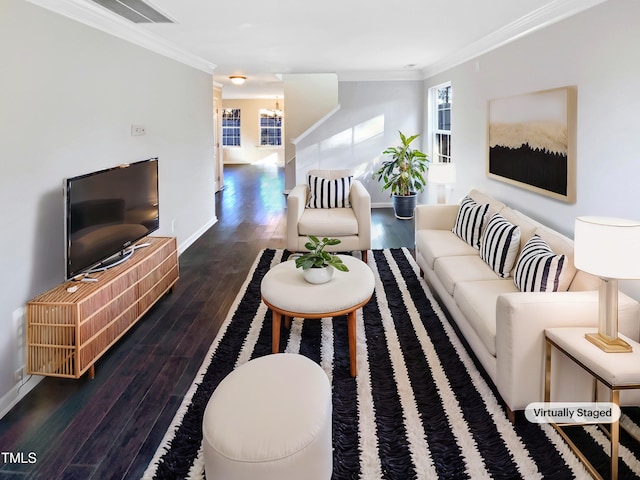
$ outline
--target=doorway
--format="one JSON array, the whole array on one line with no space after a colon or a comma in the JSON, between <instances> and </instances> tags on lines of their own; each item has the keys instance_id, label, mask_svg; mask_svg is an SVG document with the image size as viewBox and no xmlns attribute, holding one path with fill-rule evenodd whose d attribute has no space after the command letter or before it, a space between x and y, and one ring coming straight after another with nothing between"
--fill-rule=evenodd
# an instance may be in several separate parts
<instances>
[{"instance_id":1,"label":"doorway","mask_svg":"<svg viewBox=\"0 0 640 480\"><path fill-rule=\"evenodd\" d=\"M220 120L221 100L222 93L220 89L214 88L213 103L213 134L214 148L213 157L215 168L215 192L221 191L224 187L224 167L223 150L221 147L221 122Z\"/></svg>"}]
</instances>

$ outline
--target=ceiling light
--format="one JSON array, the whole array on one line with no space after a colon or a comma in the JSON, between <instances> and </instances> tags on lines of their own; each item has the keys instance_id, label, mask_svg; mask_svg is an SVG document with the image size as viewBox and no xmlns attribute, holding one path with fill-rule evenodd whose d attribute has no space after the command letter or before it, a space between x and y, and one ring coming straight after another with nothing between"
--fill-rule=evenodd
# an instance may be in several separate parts
<instances>
[{"instance_id":1,"label":"ceiling light","mask_svg":"<svg viewBox=\"0 0 640 480\"><path fill-rule=\"evenodd\" d=\"M246 81L246 77L244 76L239 75L235 75L229 77L232 83L236 85L241 85Z\"/></svg>"}]
</instances>

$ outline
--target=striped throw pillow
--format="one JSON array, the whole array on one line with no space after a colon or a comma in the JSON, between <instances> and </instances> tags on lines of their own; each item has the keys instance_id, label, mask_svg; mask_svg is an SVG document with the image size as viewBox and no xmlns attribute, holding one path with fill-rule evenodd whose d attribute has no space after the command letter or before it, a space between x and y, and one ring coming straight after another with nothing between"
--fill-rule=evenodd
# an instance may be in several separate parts
<instances>
[{"instance_id":1,"label":"striped throw pillow","mask_svg":"<svg viewBox=\"0 0 640 480\"><path fill-rule=\"evenodd\" d=\"M480 249L480 256L500 277L505 278L509 276L514 265L520 244L520 227L512 224L499 214L495 214L489 221L482 237Z\"/></svg>"},{"instance_id":2,"label":"striped throw pillow","mask_svg":"<svg viewBox=\"0 0 640 480\"><path fill-rule=\"evenodd\" d=\"M308 208L351 208L349 197L350 190L353 180L353 176L343 177L332 180L312 175L308 175L308 183L310 195L307 205Z\"/></svg>"},{"instance_id":3,"label":"striped throw pillow","mask_svg":"<svg viewBox=\"0 0 640 480\"><path fill-rule=\"evenodd\" d=\"M489 208L489 204L477 204L474 200L467 196L462 201L457 216L455 225L452 230L456 235L475 248L479 250L483 225L486 214Z\"/></svg>"},{"instance_id":4,"label":"striped throw pillow","mask_svg":"<svg viewBox=\"0 0 640 480\"><path fill-rule=\"evenodd\" d=\"M563 267L567 264L567 259L566 255L556 255L549 246L539 235L535 234L526 243L517 261L514 276L514 281L519 290L525 292L554 292L560 290L561 278Z\"/></svg>"}]
</instances>

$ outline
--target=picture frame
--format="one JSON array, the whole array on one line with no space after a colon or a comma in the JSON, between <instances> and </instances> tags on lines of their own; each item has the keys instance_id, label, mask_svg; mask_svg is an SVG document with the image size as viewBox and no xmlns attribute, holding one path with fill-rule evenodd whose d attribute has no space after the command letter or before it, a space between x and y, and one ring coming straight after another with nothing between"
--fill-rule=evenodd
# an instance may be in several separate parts
<instances>
[{"instance_id":1,"label":"picture frame","mask_svg":"<svg viewBox=\"0 0 640 480\"><path fill-rule=\"evenodd\" d=\"M574 203L576 196L575 180L576 122L576 108L577 90L574 85L520 95L489 100L488 105L488 137L486 171L489 178L504 182L569 203Z\"/></svg>"}]
</instances>

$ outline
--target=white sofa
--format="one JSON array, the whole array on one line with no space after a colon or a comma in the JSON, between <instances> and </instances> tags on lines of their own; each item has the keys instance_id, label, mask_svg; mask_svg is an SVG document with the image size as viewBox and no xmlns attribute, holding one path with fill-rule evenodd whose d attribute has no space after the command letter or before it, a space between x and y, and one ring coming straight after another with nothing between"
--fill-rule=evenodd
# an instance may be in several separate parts
<instances>
[{"instance_id":1,"label":"white sofa","mask_svg":"<svg viewBox=\"0 0 640 480\"><path fill-rule=\"evenodd\" d=\"M567 326L598 326L598 289L599 279L576 269L573 264L573 241L481 192L474 190L467 194L478 204L490 204L484 223L495 214L499 214L512 224L520 227L520 243L518 255L527 241L536 233L543 238L556 254L565 254L568 261L565 265L567 291L548 292L521 292L515 284L512 270L507 278L501 278L480 256L479 251L452 232L460 206L447 204L417 206L415 214L415 250L417 262L425 278L451 315L476 356L496 386L507 407L510 419L514 421L515 411L522 410L531 402L543 401L544 365L544 328ZM591 401L592 382L585 373L561 355L554 352L552 359L552 401ZM620 292L619 301L619 330L636 342L640 335L640 304Z\"/></svg>"}]
</instances>

